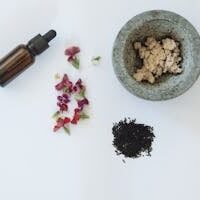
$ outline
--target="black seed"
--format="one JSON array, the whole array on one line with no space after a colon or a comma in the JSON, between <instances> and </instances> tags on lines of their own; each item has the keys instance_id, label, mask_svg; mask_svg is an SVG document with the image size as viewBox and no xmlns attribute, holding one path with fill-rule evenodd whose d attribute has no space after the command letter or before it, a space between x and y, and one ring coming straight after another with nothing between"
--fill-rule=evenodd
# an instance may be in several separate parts
<instances>
[{"instance_id":1,"label":"black seed","mask_svg":"<svg viewBox=\"0 0 200 200\"><path fill-rule=\"evenodd\" d=\"M143 124L139 124L135 123L136 121L137 120L126 119L126 118L117 123L115 123L112 129L113 137L114 135L113 145L116 149L115 151L117 155L123 154L126 157L133 158L137 158L146 154L147 156L151 156L152 147L152 143L154 139L153 128L149 126Z\"/></svg>"}]
</instances>

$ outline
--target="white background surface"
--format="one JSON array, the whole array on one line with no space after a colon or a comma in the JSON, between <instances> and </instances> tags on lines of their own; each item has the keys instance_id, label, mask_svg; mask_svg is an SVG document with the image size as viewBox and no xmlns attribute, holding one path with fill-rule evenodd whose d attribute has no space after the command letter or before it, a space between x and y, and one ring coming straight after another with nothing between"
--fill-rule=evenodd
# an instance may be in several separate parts
<instances>
[{"instance_id":1,"label":"white background surface","mask_svg":"<svg viewBox=\"0 0 200 200\"><path fill-rule=\"evenodd\" d=\"M158 0L71 0L36 0L32 1L22 0L1 0L0 25L1 29L0 36L0 55L2 56L18 44L26 42L37 33L43 33L52 28L57 29L58 36L51 44L51 48L38 58L35 64L17 79L5 88L0 90L0 199L5 200L56 200L159 200L200 200L199 190L200 170L200 124L199 120L200 100L200 80L186 93L180 97L166 102L149 102L133 96L124 89L117 80L113 72L111 60L111 53L113 42L118 32L124 23L135 15L143 11L153 9L164 9L174 11L185 17L200 31L200 1L196 0L185 1L179 0L162 1ZM54 89L54 76L56 72L67 72L73 80L81 76L88 86L88 95L91 102L90 113L91 119L71 129L72 134L69 138L65 133L56 134L52 132L53 123L51 116L56 108L56 93ZM112 136L111 131L112 123L127 116L136 117L138 121L154 126L156 137L151 158L142 158L135 160L127 160L125 165L120 158L116 156L112 144ZM63 52L66 46L73 44L81 46L81 71L75 71L67 62ZM95 67L91 66L90 59L94 54L103 56L102 65Z\"/></svg>"}]
</instances>

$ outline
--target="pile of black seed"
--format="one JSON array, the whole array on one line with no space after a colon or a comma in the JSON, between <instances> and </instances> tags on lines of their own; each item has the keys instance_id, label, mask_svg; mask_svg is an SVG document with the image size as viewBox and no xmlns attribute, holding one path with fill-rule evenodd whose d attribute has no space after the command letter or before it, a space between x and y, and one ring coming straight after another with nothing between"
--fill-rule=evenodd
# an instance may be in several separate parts
<instances>
[{"instance_id":1,"label":"pile of black seed","mask_svg":"<svg viewBox=\"0 0 200 200\"><path fill-rule=\"evenodd\" d=\"M126 119L126 118L117 123L115 123L112 129L112 132L114 136L113 145L116 149L117 156L122 154L126 157L133 158L137 158L144 155L151 156L152 147L152 143L154 139L153 128L149 126L143 124L139 124L135 123L136 121L137 120Z\"/></svg>"}]
</instances>

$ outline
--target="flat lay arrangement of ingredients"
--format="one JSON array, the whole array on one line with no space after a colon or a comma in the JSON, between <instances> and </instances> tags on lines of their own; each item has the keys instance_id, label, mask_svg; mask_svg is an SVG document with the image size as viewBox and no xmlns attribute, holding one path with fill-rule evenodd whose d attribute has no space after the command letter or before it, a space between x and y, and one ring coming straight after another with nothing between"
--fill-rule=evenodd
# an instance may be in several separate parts
<instances>
[{"instance_id":1,"label":"flat lay arrangement of ingredients","mask_svg":"<svg viewBox=\"0 0 200 200\"><path fill-rule=\"evenodd\" d=\"M200 73L200 58L198 53L200 53L200 38L198 34L191 24L182 17L172 12L155 10L143 13L130 20L122 29L119 33L115 41L113 49L113 64L115 73L119 80L128 91L135 95L148 100L167 100L179 96L190 88L197 79ZM83 120L89 120L89 113L90 101L87 97L87 87L81 77L75 81L72 81L74 77L69 73L66 66L63 66L66 72L62 74L58 73L54 76L56 81L54 88L55 92L55 112L53 116L54 123L52 129L55 134L63 131L69 134L72 133L71 129L74 125L78 125ZM110 131L113 137L113 141L109 141L117 155L123 155L123 160L129 158L133 159L145 156L151 156L153 148L153 144L156 134L153 127L141 123L137 123L135 119L127 117L117 122L113 122L113 126ZM35 60L35 56L40 54L49 47L49 43L56 35L56 31L52 30L43 35L39 34L28 42L27 45L20 45L0 61L0 85L4 86L32 64ZM81 64L80 55L82 50L77 46L70 46L63 52L66 59L66 64L73 68L78 74ZM90 64L101 67L102 56L91 56ZM186 27L185 31L181 30L183 26Z\"/></svg>"}]
</instances>

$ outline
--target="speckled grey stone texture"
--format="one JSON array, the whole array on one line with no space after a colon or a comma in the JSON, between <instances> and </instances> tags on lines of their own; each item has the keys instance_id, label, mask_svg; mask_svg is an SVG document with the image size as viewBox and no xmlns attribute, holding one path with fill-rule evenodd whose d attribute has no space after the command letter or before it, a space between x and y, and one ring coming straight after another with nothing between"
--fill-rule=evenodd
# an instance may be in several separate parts
<instances>
[{"instance_id":1,"label":"speckled grey stone texture","mask_svg":"<svg viewBox=\"0 0 200 200\"><path fill-rule=\"evenodd\" d=\"M197 79L200 73L200 36L194 27L185 19L179 15L168 11L158 10L154 10L145 12L136 16L126 23L119 33L115 41L113 49L113 64L116 75L124 87L133 94L148 100L167 100L179 96L191 87ZM173 75L167 74L158 79L156 83L152 85L146 82L140 83L134 80L133 75L134 72L141 63L140 59L136 58L136 52L132 44L136 41L144 41L148 36L152 36L157 39L161 39L165 37L170 37L180 42L183 60L181 64L183 71L180 75Z\"/></svg>"}]
</instances>

